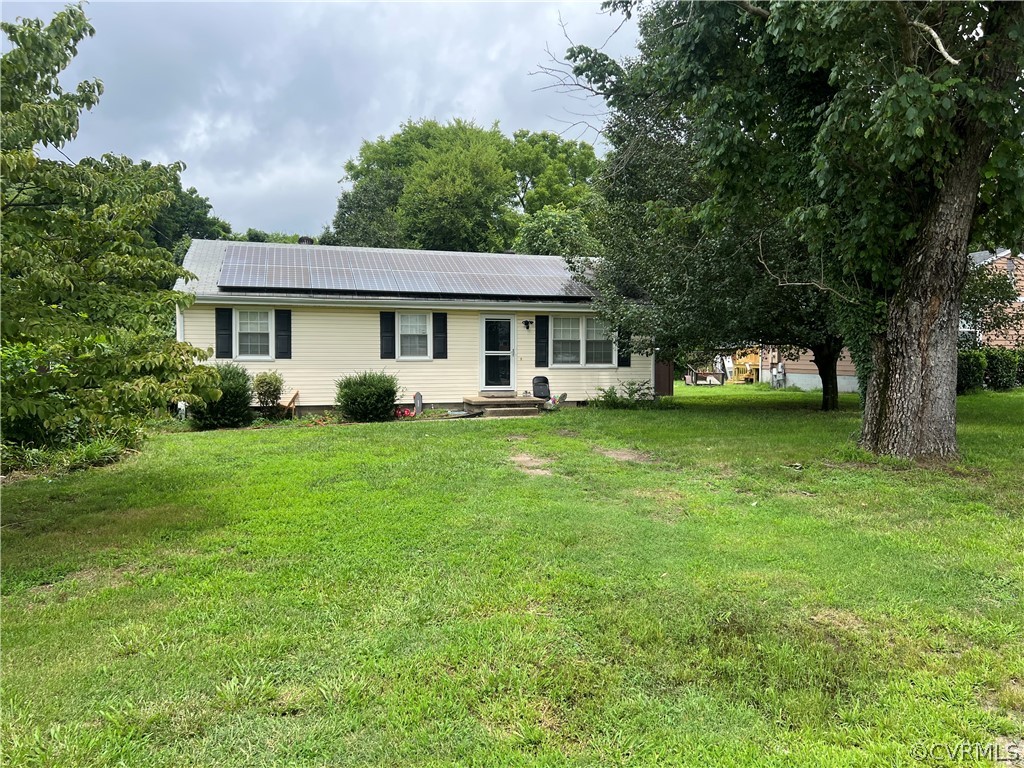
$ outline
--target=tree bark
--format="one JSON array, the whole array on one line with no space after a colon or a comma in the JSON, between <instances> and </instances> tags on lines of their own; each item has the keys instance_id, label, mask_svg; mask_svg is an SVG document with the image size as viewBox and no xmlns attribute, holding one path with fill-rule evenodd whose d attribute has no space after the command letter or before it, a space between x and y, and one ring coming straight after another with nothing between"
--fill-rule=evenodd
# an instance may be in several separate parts
<instances>
[{"instance_id":1,"label":"tree bark","mask_svg":"<svg viewBox=\"0 0 1024 768\"><path fill-rule=\"evenodd\" d=\"M833 411L839 409L839 396L837 366L842 350L842 342L838 340L830 340L810 348L813 355L812 361L816 366L822 385L822 411Z\"/></svg>"},{"instance_id":2,"label":"tree bark","mask_svg":"<svg viewBox=\"0 0 1024 768\"><path fill-rule=\"evenodd\" d=\"M920 233L909 251L895 296L889 301L886 329L872 339L873 372L867 391L861 445L874 453L910 458L951 457L957 454L956 427L956 364L961 296L968 272L967 246L980 186L981 170L995 146L996 133L975 114L962 115L961 144L923 217ZM994 92L1003 89L1019 74L1014 65L1013 42L1003 38L1015 15L1022 13L1021 3L1009 3L991 10L992 27L986 29L986 39L992 39L982 78Z\"/></svg>"},{"instance_id":3,"label":"tree bark","mask_svg":"<svg viewBox=\"0 0 1024 768\"><path fill-rule=\"evenodd\" d=\"M951 457L957 454L956 427L956 364L961 293L967 277L967 242L980 183L980 169L993 144L978 135L967 144L944 179L944 184L924 220L921 233L904 268L899 288L890 302L885 332L872 339L874 371L867 390L862 445L875 453L905 457Z\"/></svg>"}]
</instances>

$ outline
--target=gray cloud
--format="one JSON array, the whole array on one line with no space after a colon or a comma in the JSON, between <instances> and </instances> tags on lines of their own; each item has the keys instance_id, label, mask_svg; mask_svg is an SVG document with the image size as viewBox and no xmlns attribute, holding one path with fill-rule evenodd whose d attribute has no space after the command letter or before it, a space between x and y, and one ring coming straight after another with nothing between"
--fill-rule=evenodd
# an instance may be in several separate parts
<instances>
[{"instance_id":1,"label":"gray cloud","mask_svg":"<svg viewBox=\"0 0 1024 768\"><path fill-rule=\"evenodd\" d=\"M67 83L97 76L106 90L98 107L83 118L79 138L65 150L72 158L114 152L161 162L180 160L188 164L182 180L210 198L216 213L241 231L248 227L316 234L333 214L344 161L356 154L362 141L393 133L404 120L428 117L444 120L460 116L487 126L496 119L507 133L519 128L563 131L582 105L570 96L541 88L550 82L530 73L547 60L546 47L559 54L567 47L558 21L561 17L574 41L601 46L621 20L601 13L599 2L551 3L94 3L86 10L98 34L83 45L66 78ZM61 5L4 3L2 17L51 15ZM615 56L632 53L636 29L628 24L605 47Z\"/></svg>"}]
</instances>

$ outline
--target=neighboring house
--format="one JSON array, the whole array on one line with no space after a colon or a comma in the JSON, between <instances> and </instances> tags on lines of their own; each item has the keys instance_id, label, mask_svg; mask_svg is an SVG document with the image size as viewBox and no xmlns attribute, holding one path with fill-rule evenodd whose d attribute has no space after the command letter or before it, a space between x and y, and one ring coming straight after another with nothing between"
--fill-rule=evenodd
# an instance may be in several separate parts
<instances>
[{"instance_id":1,"label":"neighboring house","mask_svg":"<svg viewBox=\"0 0 1024 768\"><path fill-rule=\"evenodd\" d=\"M987 250L971 253L970 258L974 267L987 267L1006 274L1015 285L1018 296L1016 304L1017 323L1012 327L993 333L979 332L961 322L961 333L976 334L978 342L984 345L1015 348L1024 345L1024 253L1018 253L1015 257L1010 249L1002 248L993 253Z\"/></svg>"},{"instance_id":2,"label":"neighboring house","mask_svg":"<svg viewBox=\"0 0 1024 768\"><path fill-rule=\"evenodd\" d=\"M252 372L279 370L289 390L298 389L301 409L326 407L334 404L337 380L356 371L381 370L398 376L401 402L410 402L418 391L428 405L462 406L464 398L487 394L521 394L531 391L534 376L548 376L552 394L567 393L569 402L589 401L603 388L627 381L654 382L654 359L620 350L613 332L592 310L590 290L574 280L560 257L446 252L194 240L183 264L197 279L177 282L175 289L195 295L195 303L177 314L177 339L213 352L212 362L234 361Z\"/></svg>"},{"instance_id":3,"label":"neighboring house","mask_svg":"<svg viewBox=\"0 0 1024 768\"><path fill-rule=\"evenodd\" d=\"M808 350L802 350L797 359L791 360L782 355L777 348L763 346L761 350L759 380L785 387L798 387L803 390L822 390L822 383L813 359L813 354ZM857 392L859 388L856 372L849 350L844 348L837 365L838 392Z\"/></svg>"},{"instance_id":4,"label":"neighboring house","mask_svg":"<svg viewBox=\"0 0 1024 768\"><path fill-rule=\"evenodd\" d=\"M739 350L732 355L732 371L729 381L733 383L756 383L761 380L760 375L760 351L758 347L746 350Z\"/></svg>"}]
</instances>

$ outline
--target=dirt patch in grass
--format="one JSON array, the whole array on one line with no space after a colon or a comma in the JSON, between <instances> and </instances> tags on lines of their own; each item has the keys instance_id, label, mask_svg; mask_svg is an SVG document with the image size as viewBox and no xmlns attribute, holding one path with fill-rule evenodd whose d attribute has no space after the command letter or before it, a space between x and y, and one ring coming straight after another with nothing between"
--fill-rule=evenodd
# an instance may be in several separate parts
<instances>
[{"instance_id":1,"label":"dirt patch in grass","mask_svg":"<svg viewBox=\"0 0 1024 768\"><path fill-rule=\"evenodd\" d=\"M556 431L556 435L563 437L568 437L572 438L579 437L580 433L578 431L571 429L560 429Z\"/></svg>"},{"instance_id":2,"label":"dirt patch in grass","mask_svg":"<svg viewBox=\"0 0 1024 768\"><path fill-rule=\"evenodd\" d=\"M658 508L647 516L652 520L670 525L674 524L680 519L687 516L687 512L683 505L687 498L682 492L669 488L638 488L634 493L637 497L654 501L658 503Z\"/></svg>"},{"instance_id":3,"label":"dirt patch in grass","mask_svg":"<svg viewBox=\"0 0 1024 768\"><path fill-rule=\"evenodd\" d=\"M678 503L684 500L685 496L677 490L666 488L643 488L635 490L635 495L641 498L651 499L656 501L670 503Z\"/></svg>"},{"instance_id":4,"label":"dirt patch in grass","mask_svg":"<svg viewBox=\"0 0 1024 768\"><path fill-rule=\"evenodd\" d=\"M867 626L860 617L849 611L833 608L825 608L810 616L810 621L820 627L848 632L858 633L866 631Z\"/></svg>"},{"instance_id":5,"label":"dirt patch in grass","mask_svg":"<svg viewBox=\"0 0 1024 768\"><path fill-rule=\"evenodd\" d=\"M981 701L983 707L990 712L999 713L1005 713L1024 728L1024 681L1012 678L997 689L984 696Z\"/></svg>"},{"instance_id":6,"label":"dirt patch in grass","mask_svg":"<svg viewBox=\"0 0 1024 768\"><path fill-rule=\"evenodd\" d=\"M68 587L76 587L83 591L92 591L97 589L119 587L128 584L131 576L138 572L136 568L129 566L121 566L116 568L101 568L91 567L72 572L57 581L30 586L26 591L29 596L43 596L54 592L60 589L66 593Z\"/></svg>"},{"instance_id":7,"label":"dirt patch in grass","mask_svg":"<svg viewBox=\"0 0 1024 768\"><path fill-rule=\"evenodd\" d=\"M629 449L609 449L597 447L594 450L600 454L618 461L629 461L643 463L650 463L654 460L650 455L637 451Z\"/></svg>"},{"instance_id":8,"label":"dirt patch in grass","mask_svg":"<svg viewBox=\"0 0 1024 768\"><path fill-rule=\"evenodd\" d=\"M524 473L534 475L550 475L553 473L547 467L551 462L547 459L535 457L524 453L514 454L511 458L512 462Z\"/></svg>"},{"instance_id":9,"label":"dirt patch in grass","mask_svg":"<svg viewBox=\"0 0 1024 768\"><path fill-rule=\"evenodd\" d=\"M517 442L527 440L529 436L517 434L507 435L506 440L510 442Z\"/></svg>"}]
</instances>

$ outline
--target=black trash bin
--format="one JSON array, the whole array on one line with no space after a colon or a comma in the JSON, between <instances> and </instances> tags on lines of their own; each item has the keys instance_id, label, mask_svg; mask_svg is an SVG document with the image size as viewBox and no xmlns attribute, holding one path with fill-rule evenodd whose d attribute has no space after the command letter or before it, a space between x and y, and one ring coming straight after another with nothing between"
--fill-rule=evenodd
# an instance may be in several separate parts
<instances>
[{"instance_id":1,"label":"black trash bin","mask_svg":"<svg viewBox=\"0 0 1024 768\"><path fill-rule=\"evenodd\" d=\"M548 378L544 376L535 376L532 381L533 396L540 399L549 400L551 396Z\"/></svg>"}]
</instances>

